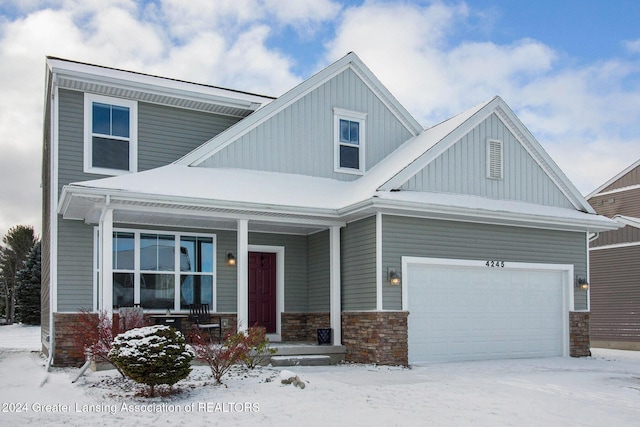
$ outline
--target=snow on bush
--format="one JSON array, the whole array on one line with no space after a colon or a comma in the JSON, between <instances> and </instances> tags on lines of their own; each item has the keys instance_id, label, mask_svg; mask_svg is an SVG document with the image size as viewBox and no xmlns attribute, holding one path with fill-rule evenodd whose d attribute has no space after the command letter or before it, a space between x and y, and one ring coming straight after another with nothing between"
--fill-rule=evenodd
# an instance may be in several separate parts
<instances>
[{"instance_id":1,"label":"snow on bush","mask_svg":"<svg viewBox=\"0 0 640 427\"><path fill-rule=\"evenodd\" d=\"M154 397L156 385L166 384L170 386L187 377L191 371L190 364L194 356L193 351L186 346L185 337L178 331L165 325L157 325L133 329L118 335L114 340L112 349L109 353L110 358L118 368L134 381L145 384L149 387L149 395Z\"/></svg>"}]
</instances>

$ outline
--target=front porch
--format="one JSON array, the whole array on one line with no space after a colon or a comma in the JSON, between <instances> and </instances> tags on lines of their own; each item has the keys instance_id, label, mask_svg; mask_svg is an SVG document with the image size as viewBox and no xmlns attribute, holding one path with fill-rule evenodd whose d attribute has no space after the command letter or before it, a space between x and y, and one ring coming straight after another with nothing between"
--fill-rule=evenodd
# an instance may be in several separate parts
<instances>
[{"instance_id":1,"label":"front porch","mask_svg":"<svg viewBox=\"0 0 640 427\"><path fill-rule=\"evenodd\" d=\"M273 366L300 366L323 365L334 365L345 361L347 349L344 345L319 345L313 342L274 342L269 346L277 351L272 355L269 361Z\"/></svg>"}]
</instances>

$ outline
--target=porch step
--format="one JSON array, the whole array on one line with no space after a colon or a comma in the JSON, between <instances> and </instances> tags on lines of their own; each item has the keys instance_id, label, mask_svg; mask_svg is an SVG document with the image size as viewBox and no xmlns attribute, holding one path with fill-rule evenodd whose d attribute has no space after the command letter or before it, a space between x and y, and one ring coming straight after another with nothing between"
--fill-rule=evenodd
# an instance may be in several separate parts
<instances>
[{"instance_id":1,"label":"porch step","mask_svg":"<svg viewBox=\"0 0 640 427\"><path fill-rule=\"evenodd\" d=\"M271 356L271 362L272 366L276 367L283 366L322 366L331 364L331 357L327 355L293 355L289 356Z\"/></svg>"}]
</instances>

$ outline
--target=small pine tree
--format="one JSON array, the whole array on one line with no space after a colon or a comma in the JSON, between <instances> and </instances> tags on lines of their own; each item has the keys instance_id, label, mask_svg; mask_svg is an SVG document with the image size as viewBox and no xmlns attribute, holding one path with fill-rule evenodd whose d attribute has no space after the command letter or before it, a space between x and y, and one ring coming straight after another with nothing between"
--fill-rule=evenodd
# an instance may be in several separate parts
<instances>
[{"instance_id":1,"label":"small pine tree","mask_svg":"<svg viewBox=\"0 0 640 427\"><path fill-rule=\"evenodd\" d=\"M155 386L165 384L170 386L187 377L191 371L190 364L194 356L193 352L187 348L185 338L179 331L164 325L155 325L130 330L117 336L114 341L109 356L115 365L130 378L139 383L146 384L149 388L149 396L153 397L155 393Z\"/></svg>"},{"instance_id":2,"label":"small pine tree","mask_svg":"<svg viewBox=\"0 0 640 427\"><path fill-rule=\"evenodd\" d=\"M40 325L41 321L41 302L40 298L41 290L41 243L37 242L33 247L28 256L22 269L17 272L16 277L16 311L15 316L17 321L27 324L36 325Z\"/></svg>"}]
</instances>

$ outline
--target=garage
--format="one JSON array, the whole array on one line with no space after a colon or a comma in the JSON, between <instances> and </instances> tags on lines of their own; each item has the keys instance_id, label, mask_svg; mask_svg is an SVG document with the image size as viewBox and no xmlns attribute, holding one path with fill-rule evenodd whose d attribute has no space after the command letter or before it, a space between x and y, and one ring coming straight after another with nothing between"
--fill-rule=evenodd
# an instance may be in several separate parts
<instances>
[{"instance_id":1,"label":"garage","mask_svg":"<svg viewBox=\"0 0 640 427\"><path fill-rule=\"evenodd\" d=\"M409 363L419 363L537 357L566 356L569 351L569 338L568 314L573 308L573 295L571 287L573 274L573 265L522 263L403 257L403 308L409 311L408 322L408 341Z\"/></svg>"}]
</instances>

